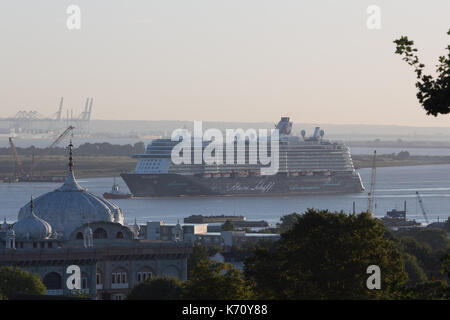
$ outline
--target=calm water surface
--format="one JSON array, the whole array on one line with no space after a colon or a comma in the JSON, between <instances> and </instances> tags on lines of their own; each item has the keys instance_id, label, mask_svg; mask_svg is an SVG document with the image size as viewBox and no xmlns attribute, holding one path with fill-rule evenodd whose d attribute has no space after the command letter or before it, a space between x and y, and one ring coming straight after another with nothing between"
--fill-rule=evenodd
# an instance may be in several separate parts
<instances>
[{"instance_id":1,"label":"calm water surface","mask_svg":"<svg viewBox=\"0 0 450 320\"><path fill-rule=\"evenodd\" d=\"M355 201L357 212L367 209L367 193L370 183L371 169L360 169L360 173L367 191L357 194L306 196L266 197L217 197L140 199L118 200L114 201L122 208L127 223L133 223L135 217L140 224L150 220L156 221L163 220L171 224L192 214L215 215L243 215L250 219L265 219L272 225L279 221L280 216L293 212L303 212L308 208L339 210L351 213L352 209L352 202ZM377 168L377 182L375 196L375 216L379 217L384 216L387 210L403 208L403 201L407 201L408 217L424 222L415 192L419 190L430 222L447 219L450 213L450 165L425 166L391 167ZM31 195L37 196L55 189L61 184L55 183L0 183L0 218L6 217L9 222L15 221L20 208L28 202ZM113 177L107 178L79 179L79 183L95 194L101 196L105 191L109 191L113 182ZM122 191L129 192L124 182L118 178Z\"/></svg>"}]
</instances>

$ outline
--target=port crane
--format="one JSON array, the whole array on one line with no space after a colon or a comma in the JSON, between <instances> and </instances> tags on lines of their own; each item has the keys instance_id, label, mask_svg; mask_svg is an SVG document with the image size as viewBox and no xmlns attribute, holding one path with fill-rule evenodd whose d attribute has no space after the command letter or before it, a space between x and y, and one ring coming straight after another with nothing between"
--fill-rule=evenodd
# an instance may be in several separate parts
<instances>
[{"instance_id":1,"label":"port crane","mask_svg":"<svg viewBox=\"0 0 450 320\"><path fill-rule=\"evenodd\" d=\"M368 196L368 207L367 212L368 212L373 215L374 207L374 191L376 180L376 150L375 150L373 155L372 164L371 182L370 186L370 190Z\"/></svg>"},{"instance_id":2,"label":"port crane","mask_svg":"<svg viewBox=\"0 0 450 320\"><path fill-rule=\"evenodd\" d=\"M15 162L19 171L20 175L25 176L29 176L31 175L33 171L41 161L43 157L49 153L51 149L61 142L75 127L73 126L68 126L70 127L66 128L64 132L57 137L55 141L42 152L37 158L33 160L28 170L25 170L16 150L15 146L11 137L9 139L10 146L12 151Z\"/></svg>"},{"instance_id":3,"label":"port crane","mask_svg":"<svg viewBox=\"0 0 450 320\"><path fill-rule=\"evenodd\" d=\"M14 159L15 160L16 170L15 174L17 174L17 170L21 175L25 175L25 171L23 167L23 165L19 157L18 158L18 154L12 139L10 136L9 141L9 142Z\"/></svg>"},{"instance_id":4,"label":"port crane","mask_svg":"<svg viewBox=\"0 0 450 320\"><path fill-rule=\"evenodd\" d=\"M425 210L422 199L420 196L419 192L417 191L416 190L416 194L421 210L427 224L429 223L429 222L426 211Z\"/></svg>"}]
</instances>

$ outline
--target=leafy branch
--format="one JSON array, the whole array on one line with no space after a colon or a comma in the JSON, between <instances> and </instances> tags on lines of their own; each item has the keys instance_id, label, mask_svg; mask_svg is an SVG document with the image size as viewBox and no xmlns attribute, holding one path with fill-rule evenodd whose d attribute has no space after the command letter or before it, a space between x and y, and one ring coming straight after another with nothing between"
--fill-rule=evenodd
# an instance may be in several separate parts
<instances>
[{"instance_id":1,"label":"leafy branch","mask_svg":"<svg viewBox=\"0 0 450 320\"><path fill-rule=\"evenodd\" d=\"M403 36L393 42L396 44L396 49L395 53L403 56L402 60L403 60L414 68L418 81L415 85L418 89L417 97L420 103L426 111L428 115L436 116L440 114L446 114L450 113L450 45L447 46L448 53L447 56L440 56L438 60L439 62L436 66L437 76L435 80L431 75L425 75L424 72L425 65L421 63L417 55L418 50L414 46L414 41L409 40L407 36ZM446 33L450 36L450 30Z\"/></svg>"}]
</instances>

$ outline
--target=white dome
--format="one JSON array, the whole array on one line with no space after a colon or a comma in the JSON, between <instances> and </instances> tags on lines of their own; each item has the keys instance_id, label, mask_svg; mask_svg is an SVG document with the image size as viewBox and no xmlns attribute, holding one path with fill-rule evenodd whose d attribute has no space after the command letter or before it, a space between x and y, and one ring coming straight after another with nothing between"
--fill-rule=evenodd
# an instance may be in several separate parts
<instances>
[{"instance_id":1,"label":"white dome","mask_svg":"<svg viewBox=\"0 0 450 320\"><path fill-rule=\"evenodd\" d=\"M89 192L78 184L71 170L69 173L64 184L59 188L53 191L37 197L34 201L34 211L36 216L48 222L54 230L63 234L63 237L68 237L75 228L86 223L100 221L117 222L123 225L123 214L118 206ZM18 217L19 221L26 218L30 215L30 205L28 204L20 209Z\"/></svg>"},{"instance_id":2,"label":"white dome","mask_svg":"<svg viewBox=\"0 0 450 320\"><path fill-rule=\"evenodd\" d=\"M16 238L21 239L45 239L50 237L52 233L52 229L50 224L36 216L32 210L31 214L23 219L14 224L13 229L15 233Z\"/></svg>"}]
</instances>

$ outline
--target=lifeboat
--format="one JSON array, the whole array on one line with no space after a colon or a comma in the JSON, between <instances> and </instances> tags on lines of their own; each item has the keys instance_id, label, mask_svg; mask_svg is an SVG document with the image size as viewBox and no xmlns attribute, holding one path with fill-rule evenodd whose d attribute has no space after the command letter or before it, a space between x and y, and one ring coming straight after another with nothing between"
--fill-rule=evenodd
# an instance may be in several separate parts
<instances>
[{"instance_id":1,"label":"lifeboat","mask_svg":"<svg viewBox=\"0 0 450 320\"><path fill-rule=\"evenodd\" d=\"M226 177L227 178L231 177L231 173L229 172L224 172L226 173L222 173L222 177Z\"/></svg>"},{"instance_id":2,"label":"lifeboat","mask_svg":"<svg viewBox=\"0 0 450 320\"><path fill-rule=\"evenodd\" d=\"M249 175L247 171L240 171L236 172L237 176L240 177L248 177L248 175Z\"/></svg>"},{"instance_id":3,"label":"lifeboat","mask_svg":"<svg viewBox=\"0 0 450 320\"><path fill-rule=\"evenodd\" d=\"M326 170L324 173L325 176L331 176L331 171L330 170Z\"/></svg>"},{"instance_id":4,"label":"lifeboat","mask_svg":"<svg viewBox=\"0 0 450 320\"><path fill-rule=\"evenodd\" d=\"M299 172L297 171L292 171L291 173L290 171L290 176L299 176Z\"/></svg>"},{"instance_id":5,"label":"lifeboat","mask_svg":"<svg viewBox=\"0 0 450 320\"><path fill-rule=\"evenodd\" d=\"M220 178L221 177L221 173L213 173L212 176L214 178Z\"/></svg>"},{"instance_id":6,"label":"lifeboat","mask_svg":"<svg viewBox=\"0 0 450 320\"><path fill-rule=\"evenodd\" d=\"M260 176L261 175L260 171L251 171L250 175L251 174L253 176Z\"/></svg>"},{"instance_id":7,"label":"lifeboat","mask_svg":"<svg viewBox=\"0 0 450 320\"><path fill-rule=\"evenodd\" d=\"M307 171L305 175L308 176L312 176L315 174L311 171L308 171L308 173Z\"/></svg>"},{"instance_id":8,"label":"lifeboat","mask_svg":"<svg viewBox=\"0 0 450 320\"><path fill-rule=\"evenodd\" d=\"M209 173L203 173L202 176L204 178L211 178L211 174Z\"/></svg>"}]
</instances>

